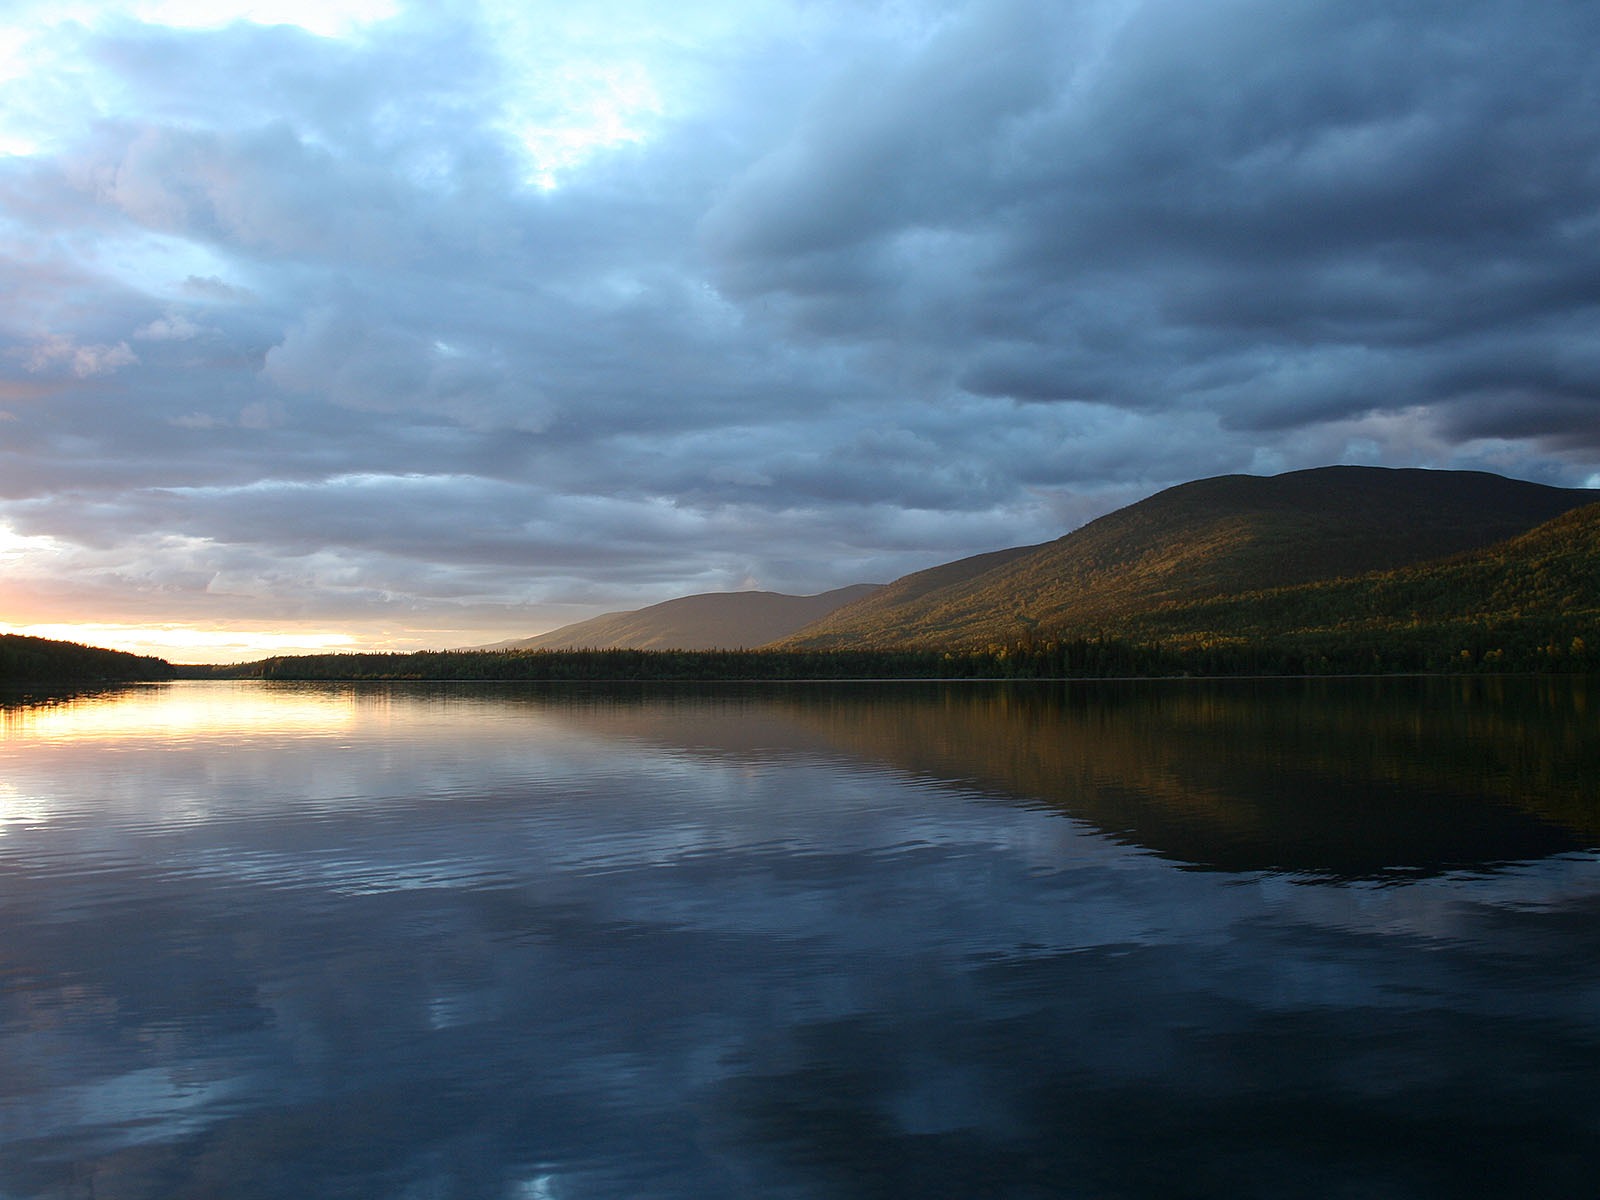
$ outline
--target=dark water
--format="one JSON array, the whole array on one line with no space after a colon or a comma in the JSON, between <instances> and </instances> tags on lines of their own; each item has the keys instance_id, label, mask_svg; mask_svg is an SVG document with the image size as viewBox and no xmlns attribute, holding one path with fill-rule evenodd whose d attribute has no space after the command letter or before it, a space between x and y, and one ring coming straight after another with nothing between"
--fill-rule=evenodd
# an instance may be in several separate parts
<instances>
[{"instance_id":1,"label":"dark water","mask_svg":"<svg viewBox=\"0 0 1600 1200\"><path fill-rule=\"evenodd\" d=\"M179 684L0 707L0 1197L653 1198L1594 1195L1600 1164L1600 693L1598 681L1491 679L1058 686L904 685L698 690L501 690Z\"/></svg>"}]
</instances>

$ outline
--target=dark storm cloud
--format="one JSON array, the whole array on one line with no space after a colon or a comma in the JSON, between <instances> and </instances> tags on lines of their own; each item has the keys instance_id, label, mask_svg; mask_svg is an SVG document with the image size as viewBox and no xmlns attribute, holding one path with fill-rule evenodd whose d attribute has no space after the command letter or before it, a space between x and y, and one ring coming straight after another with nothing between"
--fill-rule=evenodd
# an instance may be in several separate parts
<instances>
[{"instance_id":1,"label":"dark storm cloud","mask_svg":"<svg viewBox=\"0 0 1600 1200\"><path fill-rule=\"evenodd\" d=\"M798 326L824 334L893 340L911 354L945 363L963 388L1027 400L1084 400L1133 408L1211 406L1240 428L1274 428L1410 404L1471 405L1478 381L1461 375L1475 339L1521 328L1551 351L1571 345L1573 315L1594 316L1600 252L1594 237L1600 188L1593 9L1583 5L1275 5L1143 3L1097 25L1066 9L975 5L918 51L819 103L800 132L748 169L706 219L703 232L729 290L782 305ZM1577 386L1592 399L1600 376L1586 370ZM1206 375L1234 375L1214 399Z\"/></svg>"},{"instance_id":2,"label":"dark storm cloud","mask_svg":"<svg viewBox=\"0 0 1600 1200\"><path fill-rule=\"evenodd\" d=\"M1482 467L1571 485L1599 474L1600 364L1592 333L1600 304L1600 21L1586 5L1185 2L691 5L672 12L611 0L561 18L488 4L468 15L407 7L341 37L242 22L195 30L114 17L23 29L42 70L9 85L21 152L0 159L0 528L58 540L58 568L131 580L165 554L182 580L247 569L260 611L317 555L337 558L353 596L476 597L495 606L577 597L610 608L745 582L800 592L893 575L974 551L1043 539L1164 485L1203 475L1339 462Z\"/></svg>"}]
</instances>

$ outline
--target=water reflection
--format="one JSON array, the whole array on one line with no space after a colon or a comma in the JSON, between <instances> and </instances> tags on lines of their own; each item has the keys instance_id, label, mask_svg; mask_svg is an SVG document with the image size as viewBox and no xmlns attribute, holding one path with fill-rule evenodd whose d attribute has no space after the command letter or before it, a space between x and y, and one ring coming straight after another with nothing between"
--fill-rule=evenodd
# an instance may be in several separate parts
<instances>
[{"instance_id":1,"label":"water reflection","mask_svg":"<svg viewBox=\"0 0 1600 1200\"><path fill-rule=\"evenodd\" d=\"M1592 1176L1600 986L1600 869L1595 860L1595 727L1581 680L1069 687L500 690L176 685L10 710L0 751L0 976L0 1196L546 1197L1580 1194Z\"/></svg>"},{"instance_id":2,"label":"water reflection","mask_svg":"<svg viewBox=\"0 0 1600 1200\"><path fill-rule=\"evenodd\" d=\"M1347 879L1410 876L1542 857L1600 843L1600 712L1590 710L1587 678L1180 681L992 686L932 684L850 685L705 691L597 689L583 696L583 727L693 753L757 758L801 752L845 755L930 779L1051 806L1108 834L1186 864L1231 871L1269 870Z\"/></svg>"}]
</instances>

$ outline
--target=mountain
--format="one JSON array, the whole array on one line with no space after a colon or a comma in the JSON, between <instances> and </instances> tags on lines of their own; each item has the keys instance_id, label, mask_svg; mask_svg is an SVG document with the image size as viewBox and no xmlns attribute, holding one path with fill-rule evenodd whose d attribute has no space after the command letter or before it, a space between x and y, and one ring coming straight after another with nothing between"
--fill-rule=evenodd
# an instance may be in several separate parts
<instances>
[{"instance_id":1,"label":"mountain","mask_svg":"<svg viewBox=\"0 0 1600 1200\"><path fill-rule=\"evenodd\" d=\"M958 589L1014 561L1043 549L1041 544L992 551L943 564L904 576L852 602L850 610L865 612L892 612L918 606L931 596L935 602L944 594Z\"/></svg>"},{"instance_id":2,"label":"mountain","mask_svg":"<svg viewBox=\"0 0 1600 1200\"><path fill-rule=\"evenodd\" d=\"M483 648L491 650L646 649L700 650L753 648L784 637L848 603L866 597L881 585L861 584L806 597L758 591L701 594L678 598L637 610L605 614L529 638L507 641Z\"/></svg>"},{"instance_id":3,"label":"mountain","mask_svg":"<svg viewBox=\"0 0 1600 1200\"><path fill-rule=\"evenodd\" d=\"M1484 473L1338 466L1265 477L1230 475L1179 485L1091 522L1053 542L960 561L904 578L815 622L775 644L788 649L958 647L1118 632L1135 617L1168 606L1389 570L1487 547L1595 499L1593 490L1556 488Z\"/></svg>"},{"instance_id":4,"label":"mountain","mask_svg":"<svg viewBox=\"0 0 1600 1200\"><path fill-rule=\"evenodd\" d=\"M1482 642L1473 652L1493 663L1501 653L1544 650L1558 659L1572 653L1571 639L1600 627L1600 503L1590 503L1491 547L1394 570L1168 606L1131 618L1122 633L1179 646L1292 639L1303 645L1366 642L1377 644L1398 633L1413 645L1430 642L1450 647Z\"/></svg>"}]
</instances>

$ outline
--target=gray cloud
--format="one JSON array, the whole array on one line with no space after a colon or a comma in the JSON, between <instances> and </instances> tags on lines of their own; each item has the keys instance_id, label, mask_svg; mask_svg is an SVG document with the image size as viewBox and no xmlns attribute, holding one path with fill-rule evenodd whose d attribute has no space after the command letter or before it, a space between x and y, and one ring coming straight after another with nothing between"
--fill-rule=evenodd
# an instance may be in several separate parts
<instances>
[{"instance_id":1,"label":"gray cloud","mask_svg":"<svg viewBox=\"0 0 1600 1200\"><path fill-rule=\"evenodd\" d=\"M601 21L406 8L345 38L243 22L200 31L109 18L21 31L58 73L4 85L22 153L0 158L0 524L58 547L11 564L52 596L115 579L132 611L186 621L193 580L248 575L251 613L322 597L330 621L368 603L475 608L474 631L532 633L560 603L613 608L749 581L799 592L892 575L999 545L1037 541L1168 484L1207 474L1339 462L1479 467L1573 485L1599 474L1600 366L1591 337L1600 295L1600 148L1591 14L1583 3L1418 5L1108 0L1056 6L1009 0L883 5L692 5L670 14L619 1ZM307 587L310 560L342 563L339 588Z\"/></svg>"},{"instance_id":2,"label":"gray cloud","mask_svg":"<svg viewBox=\"0 0 1600 1200\"><path fill-rule=\"evenodd\" d=\"M1597 76L1583 36L1591 16L1580 6L1553 6L1534 16L1494 3L1397 13L1388 5L1206 7L1153 3L1129 7L1126 21L1084 34L1074 16L1038 16L1025 29L1011 6L978 4L919 53L814 110L813 123L752 167L706 220L708 242L736 293L775 297L802 327L892 339L947 363L959 387L1028 400L1093 400L1133 409L1203 403L1245 428L1270 428L1420 401L1450 405L1470 394L1429 360L1463 355L1466 339L1593 313L1596 129L1585 113ZM1213 398L1204 378L1232 365L1238 378ZM947 69L948 45L971 48L964 72ZM982 52L993 38L1013 51L997 58ZM1242 399L1260 417L1241 420L1233 405ZM1400 380L1388 396L1372 377Z\"/></svg>"}]
</instances>

